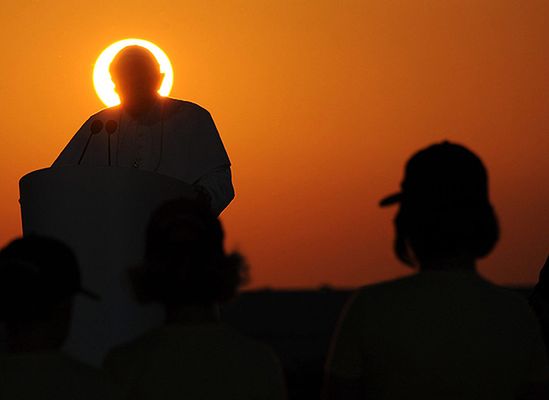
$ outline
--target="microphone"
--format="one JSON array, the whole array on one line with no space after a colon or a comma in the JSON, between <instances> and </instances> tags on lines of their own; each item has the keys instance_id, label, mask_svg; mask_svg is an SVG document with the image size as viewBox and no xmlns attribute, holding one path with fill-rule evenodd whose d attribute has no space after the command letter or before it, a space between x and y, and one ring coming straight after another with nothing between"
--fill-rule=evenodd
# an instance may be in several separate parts
<instances>
[{"instance_id":1,"label":"microphone","mask_svg":"<svg viewBox=\"0 0 549 400\"><path fill-rule=\"evenodd\" d=\"M105 128L108 134L108 165L111 166L111 138L112 134L116 131L118 127L118 123L114 120L110 120L106 122Z\"/></svg>"},{"instance_id":2,"label":"microphone","mask_svg":"<svg viewBox=\"0 0 549 400\"><path fill-rule=\"evenodd\" d=\"M103 123L101 120L97 119L92 122L92 123L90 127L90 133L84 148L82 152L77 165L80 165L88 147L92 137L93 136L99 133L103 128Z\"/></svg>"}]
</instances>

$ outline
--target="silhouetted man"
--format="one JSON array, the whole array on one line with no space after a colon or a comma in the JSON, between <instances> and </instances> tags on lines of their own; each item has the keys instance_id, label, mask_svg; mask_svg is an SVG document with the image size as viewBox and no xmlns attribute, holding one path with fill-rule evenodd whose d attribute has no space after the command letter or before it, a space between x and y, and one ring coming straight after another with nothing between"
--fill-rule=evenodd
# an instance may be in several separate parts
<instances>
[{"instance_id":1,"label":"silhouetted man","mask_svg":"<svg viewBox=\"0 0 549 400\"><path fill-rule=\"evenodd\" d=\"M159 65L152 53L140 46L129 46L119 52L110 65L110 73L122 105L103 110L91 117L80 129L55 161L53 166L74 165L78 164L102 166L108 165L141 169L156 172L173 177L195 186L200 195L209 203L213 211L218 215L234 197L229 159L212 118L207 110L191 102L162 97L158 94L163 78ZM90 138L89 146L85 148L93 123L99 119L106 127Z\"/></svg>"},{"instance_id":2,"label":"silhouetted man","mask_svg":"<svg viewBox=\"0 0 549 400\"><path fill-rule=\"evenodd\" d=\"M245 277L246 268L242 256L236 252L226 253L223 246L224 234L219 220L205 207L198 203L185 199L168 202L153 214L147 232L145 262L142 267L133 270L134 282L137 295L143 302L160 302L166 311L166 324L112 351L105 360L105 368L128 393L128 398L146 400L197 399L284 400L286 396L282 369L272 351L264 345L243 336L220 321L219 305L234 297Z\"/></svg>"},{"instance_id":3,"label":"silhouetted man","mask_svg":"<svg viewBox=\"0 0 549 400\"><path fill-rule=\"evenodd\" d=\"M526 301L518 295L498 287L483 279L476 271L476 261L491 252L499 237L498 221L489 198L487 172L480 159L465 147L447 141L427 147L416 153L407 163L401 191L382 200L381 206L399 204L395 223L395 253L402 262L418 269L418 273L411 276L364 287L358 290L346 308L334 339L327 367L326 393L330 399L522 399L531 398L546 399L549 368L539 326Z\"/></svg>"},{"instance_id":4,"label":"silhouetted man","mask_svg":"<svg viewBox=\"0 0 549 400\"><path fill-rule=\"evenodd\" d=\"M0 356L0 398L4 400L65 399L117 399L115 388L105 376L99 371L63 354L60 349L67 337L71 320L73 299L78 293L94 296L81 287L79 270L75 256L68 247L56 240L37 236L30 236L12 242L0 251L0 320L6 324L8 353Z\"/></svg>"}]
</instances>

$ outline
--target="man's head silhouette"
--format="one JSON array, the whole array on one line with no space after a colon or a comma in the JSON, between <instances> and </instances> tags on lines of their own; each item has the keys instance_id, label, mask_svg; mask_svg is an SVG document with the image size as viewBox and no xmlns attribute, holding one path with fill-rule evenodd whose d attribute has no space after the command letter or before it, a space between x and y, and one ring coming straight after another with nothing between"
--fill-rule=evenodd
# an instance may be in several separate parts
<instances>
[{"instance_id":1,"label":"man's head silhouette","mask_svg":"<svg viewBox=\"0 0 549 400\"><path fill-rule=\"evenodd\" d=\"M381 206L396 204L400 206L395 221L396 233L395 248L398 258L409 265L415 264L414 258L421 264L456 258L474 260L486 256L494 247L499 237L499 228L496 216L488 196L488 177L486 169L479 157L463 146L445 141L430 146L417 152L407 163L401 192L385 197L381 202Z\"/></svg>"},{"instance_id":2,"label":"man's head silhouette","mask_svg":"<svg viewBox=\"0 0 549 400\"><path fill-rule=\"evenodd\" d=\"M195 200L177 199L168 202L157 209L152 215L147 228L144 265L131 271L131 275L138 299L143 302L156 301L165 305L168 311L187 306L207 307L228 301L236 295L239 287L247 280L247 268L243 257L237 252L227 253L224 249L224 233L221 223L208 206Z\"/></svg>"},{"instance_id":3,"label":"man's head silhouette","mask_svg":"<svg viewBox=\"0 0 549 400\"><path fill-rule=\"evenodd\" d=\"M77 258L69 247L56 239L35 235L30 235L23 238L16 239L0 250L0 320L5 323L8 340L8 346L11 351L21 351L54 350L60 347L67 337L72 316L72 307L74 296L80 293L96 299L97 296L82 287Z\"/></svg>"},{"instance_id":4,"label":"man's head silhouette","mask_svg":"<svg viewBox=\"0 0 549 400\"><path fill-rule=\"evenodd\" d=\"M158 97L158 91L160 87L164 76L156 59L150 51L140 46L128 46L120 51L113 60L109 68L112 79L115 85L115 89L121 100L122 106L136 113L141 112L154 102Z\"/></svg>"}]
</instances>

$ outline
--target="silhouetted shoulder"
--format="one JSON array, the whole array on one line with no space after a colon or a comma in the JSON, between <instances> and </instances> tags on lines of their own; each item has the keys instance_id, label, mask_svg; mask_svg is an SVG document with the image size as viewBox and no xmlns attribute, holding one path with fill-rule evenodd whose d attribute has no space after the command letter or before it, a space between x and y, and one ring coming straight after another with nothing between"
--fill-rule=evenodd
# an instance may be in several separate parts
<instances>
[{"instance_id":1,"label":"silhouetted shoulder","mask_svg":"<svg viewBox=\"0 0 549 400\"><path fill-rule=\"evenodd\" d=\"M395 279L383 281L372 284L362 286L357 289L352 296L351 300L355 303L360 303L364 302L369 303L374 298L378 298L388 296L396 291L406 290L408 288L414 290L418 280L418 274L412 275Z\"/></svg>"},{"instance_id":2,"label":"silhouetted shoulder","mask_svg":"<svg viewBox=\"0 0 549 400\"><path fill-rule=\"evenodd\" d=\"M165 119L178 118L182 118L188 121L205 121L211 119L211 116L208 110L198 104L188 101L170 98L163 99L164 105L163 115ZM104 123L109 120L119 121L121 111L121 106L115 106L113 107L105 108L95 113L88 119L84 125L88 125L94 120L99 119Z\"/></svg>"},{"instance_id":3,"label":"silhouetted shoulder","mask_svg":"<svg viewBox=\"0 0 549 400\"><path fill-rule=\"evenodd\" d=\"M258 359L268 363L278 363L277 358L271 348L265 344L242 334L236 330L228 326L224 326L224 331L230 341L236 343L241 349L245 350L244 354L251 357L255 363ZM261 366L266 364L257 364Z\"/></svg>"},{"instance_id":4,"label":"silhouetted shoulder","mask_svg":"<svg viewBox=\"0 0 549 400\"><path fill-rule=\"evenodd\" d=\"M165 101L166 101L168 106L170 107L174 107L179 110L188 110L192 112L196 112L199 113L204 112L208 112L205 108L193 102L184 100L170 98L166 98Z\"/></svg>"},{"instance_id":5,"label":"silhouetted shoulder","mask_svg":"<svg viewBox=\"0 0 549 400\"><path fill-rule=\"evenodd\" d=\"M472 272L458 271L425 271L409 276L362 287L357 290L349 306L362 314L369 311L378 315L381 308L397 310L403 310L413 306L424 310L431 309L436 309L448 304L455 304L474 312L492 312L506 319L521 321L532 326L533 315L526 299L509 289L495 285Z\"/></svg>"},{"instance_id":6,"label":"silhouetted shoulder","mask_svg":"<svg viewBox=\"0 0 549 400\"><path fill-rule=\"evenodd\" d=\"M96 119L99 119L105 122L111 119L118 121L119 115L121 111L121 110L120 106L112 106L114 107L105 108L100 110L92 115L92 116L88 119L92 121Z\"/></svg>"},{"instance_id":7,"label":"silhouetted shoulder","mask_svg":"<svg viewBox=\"0 0 549 400\"><path fill-rule=\"evenodd\" d=\"M182 398L195 398L197 393L210 393L204 398L221 398L221 392L226 392L225 398L265 398L264 394L272 394L267 398L280 399L285 397L284 380L282 369L274 353L266 346L242 335L224 324L206 324L202 325L174 325L161 327L128 344L118 347L109 354L104 365L105 369L115 382L122 387L125 393L131 393L135 391L158 394L160 381L164 393L176 393ZM214 376L220 387L204 386Z\"/></svg>"},{"instance_id":8,"label":"silhouetted shoulder","mask_svg":"<svg viewBox=\"0 0 549 400\"><path fill-rule=\"evenodd\" d=\"M193 118L210 117L209 111L197 104L189 101L177 99L169 98L164 98L164 114L167 119L173 116L185 117L191 119Z\"/></svg>"},{"instance_id":9,"label":"silhouetted shoulder","mask_svg":"<svg viewBox=\"0 0 549 400\"><path fill-rule=\"evenodd\" d=\"M6 355L0 357L0 373L2 377L0 384L0 392L8 398L26 399L55 398L59 400L68 399L103 399L107 400L121 398L121 392L102 371L60 353L50 352L30 353Z\"/></svg>"},{"instance_id":10,"label":"silhouetted shoulder","mask_svg":"<svg viewBox=\"0 0 549 400\"><path fill-rule=\"evenodd\" d=\"M244 357L249 356L253 358L260 357L264 359L275 359L274 354L270 348L262 343L247 337L241 334L232 328L224 324L211 324L213 325L198 326L162 327L144 334L133 341L119 346L112 350L107 358L106 364L117 360L124 360L125 363L134 360L144 360L155 356L160 348L164 348L168 344L178 343L179 340L183 342L189 338L199 338L205 341L214 341L231 343L231 346L225 347L225 350L233 348L240 350L246 350L241 353Z\"/></svg>"},{"instance_id":11,"label":"silhouetted shoulder","mask_svg":"<svg viewBox=\"0 0 549 400\"><path fill-rule=\"evenodd\" d=\"M481 277L476 272L462 271L424 271L411 275L360 287L357 291L357 298L376 296L384 296L394 291L411 292L419 291L423 292L430 288L436 291L444 292L450 288L462 289L466 287L476 291L481 291L488 296L496 297L506 301L523 305L528 304L520 295L506 288L495 285ZM462 294L466 296L467 292Z\"/></svg>"},{"instance_id":12,"label":"silhouetted shoulder","mask_svg":"<svg viewBox=\"0 0 549 400\"><path fill-rule=\"evenodd\" d=\"M117 394L116 388L114 387L106 373L103 371L84 363L66 356L60 356L64 358L68 370L72 371L72 374L80 379L84 382L86 382L89 387L94 387L99 390L99 389L105 393L112 393L113 395Z\"/></svg>"},{"instance_id":13,"label":"silhouetted shoulder","mask_svg":"<svg viewBox=\"0 0 549 400\"><path fill-rule=\"evenodd\" d=\"M104 365L107 373L111 373L113 369L116 369L118 363L136 366L132 361L132 359L140 359L145 360L145 357L148 357L148 353L153 352L156 345L158 345L159 340L157 330L153 330L146 333L132 341L120 345L112 349L107 356L104 362Z\"/></svg>"},{"instance_id":14,"label":"silhouetted shoulder","mask_svg":"<svg viewBox=\"0 0 549 400\"><path fill-rule=\"evenodd\" d=\"M516 292L504 287L499 286L486 282L487 291L486 292L486 296L491 298L489 299L500 304L502 309L508 310L511 319L514 312L518 321L520 315L521 316L528 321L528 325L533 331L538 331L538 324L534 314L526 298Z\"/></svg>"},{"instance_id":15,"label":"silhouetted shoulder","mask_svg":"<svg viewBox=\"0 0 549 400\"><path fill-rule=\"evenodd\" d=\"M179 116L197 117L202 115L206 116L210 115L208 110L197 104L192 102L178 99L168 98L164 98L164 114L167 119L176 115ZM88 123L96 119L99 119L105 122L110 119L118 121L121 111L121 105L111 107L102 109L93 114L88 120Z\"/></svg>"}]
</instances>

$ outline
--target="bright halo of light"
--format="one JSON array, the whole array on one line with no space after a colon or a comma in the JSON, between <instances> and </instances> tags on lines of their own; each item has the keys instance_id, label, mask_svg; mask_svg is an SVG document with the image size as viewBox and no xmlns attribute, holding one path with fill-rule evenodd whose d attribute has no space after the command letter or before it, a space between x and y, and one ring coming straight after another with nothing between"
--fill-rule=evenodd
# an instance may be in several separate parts
<instances>
[{"instance_id":1,"label":"bright halo of light","mask_svg":"<svg viewBox=\"0 0 549 400\"><path fill-rule=\"evenodd\" d=\"M97 59L93 71L93 81L96 92L98 96L107 107L115 106L120 104L120 99L116 91L109 72L109 67L115 56L125 47L135 45L143 47L149 50L155 57L160 66L160 71L165 74L164 78L158 93L162 96L168 96L173 86L173 69L168 57L159 47L151 42L142 39L130 38L115 42L106 48Z\"/></svg>"}]
</instances>

